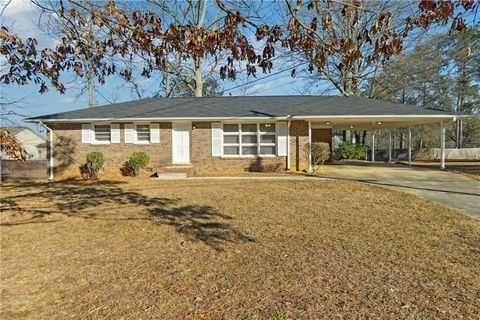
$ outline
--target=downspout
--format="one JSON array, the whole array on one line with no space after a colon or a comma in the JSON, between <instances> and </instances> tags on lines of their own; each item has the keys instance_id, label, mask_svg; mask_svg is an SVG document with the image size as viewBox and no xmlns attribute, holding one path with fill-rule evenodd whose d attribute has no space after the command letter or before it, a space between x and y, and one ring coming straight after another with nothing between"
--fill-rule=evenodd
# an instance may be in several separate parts
<instances>
[{"instance_id":1,"label":"downspout","mask_svg":"<svg viewBox=\"0 0 480 320\"><path fill-rule=\"evenodd\" d=\"M47 130L49 139L49 176L48 180L51 181L53 181L54 177L54 167L53 147L53 132L51 128L50 128L41 121L39 121L39 124Z\"/></svg>"},{"instance_id":2,"label":"downspout","mask_svg":"<svg viewBox=\"0 0 480 320\"><path fill-rule=\"evenodd\" d=\"M291 158L290 153L290 136L291 118L293 116L289 115L286 117L288 121L287 128L287 165L287 170L290 171L291 167L290 162Z\"/></svg>"}]
</instances>

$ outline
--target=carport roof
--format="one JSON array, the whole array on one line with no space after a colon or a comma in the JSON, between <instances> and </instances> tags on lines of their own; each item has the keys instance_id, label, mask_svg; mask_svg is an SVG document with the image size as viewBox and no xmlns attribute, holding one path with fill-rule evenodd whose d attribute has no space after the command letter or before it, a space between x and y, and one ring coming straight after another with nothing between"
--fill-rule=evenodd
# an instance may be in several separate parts
<instances>
[{"instance_id":1,"label":"carport roof","mask_svg":"<svg viewBox=\"0 0 480 320\"><path fill-rule=\"evenodd\" d=\"M63 122L96 121L167 120L240 119L280 119L289 117L295 119L308 118L347 117L351 118L374 117L416 117L453 119L456 114L439 110L395 103L361 97L315 96L267 96L229 97L177 98L153 98L126 102L108 105L40 116L25 119L30 122Z\"/></svg>"}]
</instances>

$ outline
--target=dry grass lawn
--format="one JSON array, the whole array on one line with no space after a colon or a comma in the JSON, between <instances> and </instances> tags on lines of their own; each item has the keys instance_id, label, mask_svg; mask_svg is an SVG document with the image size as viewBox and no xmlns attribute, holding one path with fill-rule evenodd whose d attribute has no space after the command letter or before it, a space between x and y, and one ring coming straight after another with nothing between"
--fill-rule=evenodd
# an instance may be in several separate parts
<instances>
[{"instance_id":1,"label":"dry grass lawn","mask_svg":"<svg viewBox=\"0 0 480 320\"><path fill-rule=\"evenodd\" d=\"M1 319L271 319L283 315L285 319L478 319L480 312L480 222L411 195L351 182L328 181L156 181L141 180L102 181L90 183L75 181L48 183L10 183L2 185L1 242Z\"/></svg>"}]
</instances>

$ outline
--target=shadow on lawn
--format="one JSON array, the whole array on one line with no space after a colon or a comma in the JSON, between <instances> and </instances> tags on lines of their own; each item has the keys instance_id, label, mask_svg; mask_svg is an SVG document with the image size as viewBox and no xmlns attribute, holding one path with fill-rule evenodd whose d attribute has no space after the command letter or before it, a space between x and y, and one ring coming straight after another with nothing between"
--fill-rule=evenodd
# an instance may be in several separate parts
<instances>
[{"instance_id":1,"label":"shadow on lawn","mask_svg":"<svg viewBox=\"0 0 480 320\"><path fill-rule=\"evenodd\" d=\"M47 183L34 183L28 182L16 184L11 189L8 185L4 189L4 195L9 189L22 190L17 194L1 198L0 210L8 214L13 218L0 224L0 226L12 226L33 223L53 223L62 219L40 219L55 214L55 218L60 215L88 219L120 221L133 220L147 220L159 225L166 225L174 227L176 231L191 241L200 241L216 250L222 250L225 243L242 243L255 241L227 223L232 218L208 206L193 205L174 207L181 199L148 197L137 192L124 190L120 186L126 182L114 181L99 181L89 182L74 180L68 180L59 182ZM27 207L18 204L27 201ZM146 216L141 210L146 209ZM14 219L21 215L22 219Z\"/></svg>"},{"instance_id":2,"label":"shadow on lawn","mask_svg":"<svg viewBox=\"0 0 480 320\"><path fill-rule=\"evenodd\" d=\"M224 244L229 242L232 243L241 243L252 242L255 240L229 225L226 221L233 219L230 216L220 213L210 206L184 206L182 207L167 210L159 208L152 209L150 212L153 216L158 218L158 223L175 227L177 231L185 236L189 240L198 240L211 247L217 250L222 250Z\"/></svg>"}]
</instances>

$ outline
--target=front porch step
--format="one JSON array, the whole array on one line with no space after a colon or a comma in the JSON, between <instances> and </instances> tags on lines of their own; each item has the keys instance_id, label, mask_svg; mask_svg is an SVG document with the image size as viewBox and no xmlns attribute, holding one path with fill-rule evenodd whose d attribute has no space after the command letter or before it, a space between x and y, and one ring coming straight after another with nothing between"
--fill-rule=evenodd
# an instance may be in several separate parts
<instances>
[{"instance_id":1,"label":"front porch step","mask_svg":"<svg viewBox=\"0 0 480 320\"><path fill-rule=\"evenodd\" d=\"M184 174L189 176L193 175L194 170L192 165L170 165L168 166L158 167L153 170L157 174L164 174L177 173Z\"/></svg>"},{"instance_id":2,"label":"front porch step","mask_svg":"<svg viewBox=\"0 0 480 320\"><path fill-rule=\"evenodd\" d=\"M187 178L187 174L185 173L159 173L157 172L153 177L154 179L163 180L176 180L185 179Z\"/></svg>"},{"instance_id":3,"label":"front porch step","mask_svg":"<svg viewBox=\"0 0 480 320\"><path fill-rule=\"evenodd\" d=\"M190 164L183 164L179 165L172 165L163 167L161 168L168 169L188 169L194 167Z\"/></svg>"}]
</instances>

